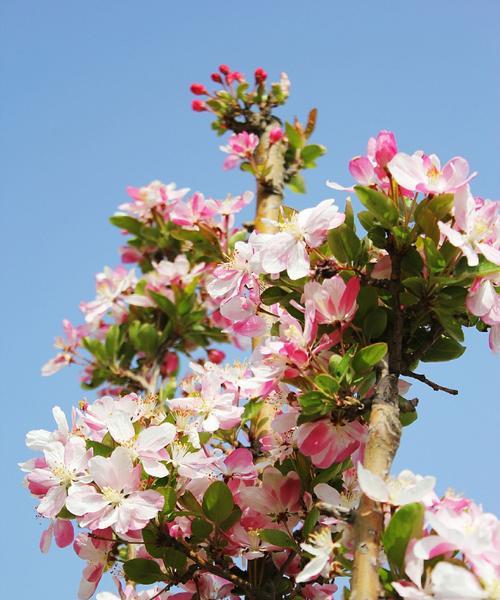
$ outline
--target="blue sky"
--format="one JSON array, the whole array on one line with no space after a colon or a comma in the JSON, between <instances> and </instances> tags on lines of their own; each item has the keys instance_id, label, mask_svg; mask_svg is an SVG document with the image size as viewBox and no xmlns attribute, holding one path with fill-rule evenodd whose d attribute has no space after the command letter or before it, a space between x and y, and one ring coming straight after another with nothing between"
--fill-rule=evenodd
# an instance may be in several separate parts
<instances>
[{"instance_id":1,"label":"blue sky","mask_svg":"<svg viewBox=\"0 0 500 600\"><path fill-rule=\"evenodd\" d=\"M417 2L349 2L282 0L227 3L112 0L76 2L65 0L3 0L0 5L0 72L3 90L0 102L0 140L3 261L2 386L2 455L4 459L2 505L2 586L5 597L65 600L75 597L82 564L72 551L54 548L47 557L39 554L38 541L42 528L34 514L34 503L22 486L16 462L30 457L23 440L28 429L52 426L51 407L56 403L67 410L84 396L75 369L43 380L38 373L42 363L52 356L51 341L60 331L62 317L79 320L78 301L94 297L93 276L105 265L117 265L120 234L106 220L125 199L124 187L161 179L217 197L246 190L252 181L242 172L223 173L219 141L211 134L208 117L190 111L189 83L207 80L210 72L222 61L248 74L261 65L275 80L283 69L292 79L292 98L282 115L303 117L312 105L320 109L316 142L327 145L329 152L307 176L308 196L289 195L288 202L299 209L332 195L323 183L328 177L348 184L347 162L353 155L363 153L368 137L383 128L395 130L400 148L409 152L421 148L447 159L460 153L481 173L474 183L474 193L497 199L500 188L500 121L499 36L500 4L495 0L421 0ZM475 498L491 511L500 512L498 473L498 358L489 353L486 336L469 335L467 353L455 363L424 367L428 374L443 384L460 387L460 397L449 397L415 384L413 393L420 398L420 418L405 434L395 468L437 475L440 492L450 486Z\"/></svg>"}]
</instances>

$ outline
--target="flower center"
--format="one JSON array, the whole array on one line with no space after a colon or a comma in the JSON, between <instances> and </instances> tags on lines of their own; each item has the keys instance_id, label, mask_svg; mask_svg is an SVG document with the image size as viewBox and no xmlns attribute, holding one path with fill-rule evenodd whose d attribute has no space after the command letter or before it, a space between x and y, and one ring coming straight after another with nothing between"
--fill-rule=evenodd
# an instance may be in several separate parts
<instances>
[{"instance_id":1,"label":"flower center","mask_svg":"<svg viewBox=\"0 0 500 600\"><path fill-rule=\"evenodd\" d=\"M102 489L103 496L106 500L114 506L120 505L125 496L123 493L110 487L106 487Z\"/></svg>"},{"instance_id":2,"label":"flower center","mask_svg":"<svg viewBox=\"0 0 500 600\"><path fill-rule=\"evenodd\" d=\"M441 171L437 169L437 167L433 165L427 172L427 177L432 180L434 181L441 176Z\"/></svg>"}]
</instances>

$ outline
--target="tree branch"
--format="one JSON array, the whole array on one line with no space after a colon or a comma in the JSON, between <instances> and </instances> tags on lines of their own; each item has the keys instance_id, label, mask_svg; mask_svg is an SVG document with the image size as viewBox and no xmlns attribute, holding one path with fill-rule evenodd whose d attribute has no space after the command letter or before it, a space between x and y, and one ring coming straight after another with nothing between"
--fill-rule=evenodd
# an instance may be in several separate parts
<instances>
[{"instance_id":1,"label":"tree branch","mask_svg":"<svg viewBox=\"0 0 500 600\"><path fill-rule=\"evenodd\" d=\"M401 374L412 378L420 381L424 383L430 387L435 391L442 391L452 395L458 395L459 391L453 388L449 388L436 383L429 379L423 374L416 373L409 370L404 370Z\"/></svg>"}]
</instances>

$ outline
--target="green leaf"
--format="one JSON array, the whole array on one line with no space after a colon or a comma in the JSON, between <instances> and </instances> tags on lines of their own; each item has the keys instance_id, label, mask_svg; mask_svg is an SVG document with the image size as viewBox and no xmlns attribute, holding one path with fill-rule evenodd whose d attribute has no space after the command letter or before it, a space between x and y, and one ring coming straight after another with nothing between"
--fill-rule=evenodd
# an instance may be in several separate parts
<instances>
[{"instance_id":1,"label":"green leaf","mask_svg":"<svg viewBox=\"0 0 500 600\"><path fill-rule=\"evenodd\" d=\"M329 360L329 370L332 376L339 380L343 378L347 371L350 365L351 357L348 353L343 356L337 354L333 354Z\"/></svg>"},{"instance_id":2,"label":"green leaf","mask_svg":"<svg viewBox=\"0 0 500 600\"><path fill-rule=\"evenodd\" d=\"M308 513L304 521L302 532L303 539L306 539L313 530L317 523L320 515L320 512L317 507L313 507Z\"/></svg>"},{"instance_id":3,"label":"green leaf","mask_svg":"<svg viewBox=\"0 0 500 600\"><path fill-rule=\"evenodd\" d=\"M221 481L214 481L207 489L203 497L202 508L205 515L212 521L217 524L222 523L231 513L233 511L234 503L232 494L227 485Z\"/></svg>"},{"instance_id":4,"label":"green leaf","mask_svg":"<svg viewBox=\"0 0 500 600\"><path fill-rule=\"evenodd\" d=\"M426 258L427 265L430 270L434 273L441 272L446 266L446 261L441 255L434 241L430 238L421 238L416 242L422 240L422 242ZM421 246L417 242L417 247Z\"/></svg>"},{"instance_id":5,"label":"green leaf","mask_svg":"<svg viewBox=\"0 0 500 600\"><path fill-rule=\"evenodd\" d=\"M376 217L380 224L389 229L396 225L399 219L399 211L390 198L378 191L368 187L356 185L354 188L358 197L363 205Z\"/></svg>"},{"instance_id":6,"label":"green leaf","mask_svg":"<svg viewBox=\"0 0 500 600\"><path fill-rule=\"evenodd\" d=\"M177 316L177 310L175 305L166 297L153 291L148 291L149 295L153 298L160 310L166 314L171 318L169 319L175 320Z\"/></svg>"},{"instance_id":7,"label":"green leaf","mask_svg":"<svg viewBox=\"0 0 500 600\"><path fill-rule=\"evenodd\" d=\"M361 242L354 230L344 223L338 227L331 229L328 233L328 244L335 258L343 264L351 264L356 261L361 250Z\"/></svg>"},{"instance_id":8,"label":"green leaf","mask_svg":"<svg viewBox=\"0 0 500 600\"><path fill-rule=\"evenodd\" d=\"M404 574L404 559L407 546L411 539L421 537L424 523L424 506L420 503L412 503L399 508L391 519L382 537L383 545L391 567L397 576Z\"/></svg>"},{"instance_id":9,"label":"green leaf","mask_svg":"<svg viewBox=\"0 0 500 600\"><path fill-rule=\"evenodd\" d=\"M299 174L297 174L292 177L288 183L289 188L294 192L296 193L300 193L302 194L306 192L305 182L303 177Z\"/></svg>"},{"instance_id":10,"label":"green leaf","mask_svg":"<svg viewBox=\"0 0 500 600\"><path fill-rule=\"evenodd\" d=\"M453 206L454 200L454 194L450 193L446 193L440 194L434 196L426 202L426 208L433 213L437 220L444 220L448 216L449 216Z\"/></svg>"},{"instance_id":11,"label":"green leaf","mask_svg":"<svg viewBox=\"0 0 500 600\"><path fill-rule=\"evenodd\" d=\"M464 353L466 348L453 339L446 337L442 337L436 341L432 347L427 351L421 359L424 362L442 362L452 360L458 358Z\"/></svg>"},{"instance_id":12,"label":"green leaf","mask_svg":"<svg viewBox=\"0 0 500 600\"><path fill-rule=\"evenodd\" d=\"M172 512L175 508L177 500L177 495L175 489L171 487L159 487L154 489L163 495L164 499L164 504L162 512L167 513Z\"/></svg>"},{"instance_id":13,"label":"green leaf","mask_svg":"<svg viewBox=\"0 0 500 600\"><path fill-rule=\"evenodd\" d=\"M143 323L138 330L136 339L137 343L137 349L144 352L149 355L154 355L158 345L158 334L154 325L147 323Z\"/></svg>"},{"instance_id":14,"label":"green leaf","mask_svg":"<svg viewBox=\"0 0 500 600\"><path fill-rule=\"evenodd\" d=\"M100 341L90 337L86 337L82 339L83 346L97 359L106 365L107 359L107 355L105 347Z\"/></svg>"},{"instance_id":15,"label":"green leaf","mask_svg":"<svg viewBox=\"0 0 500 600\"><path fill-rule=\"evenodd\" d=\"M159 528L154 525L149 524L142 532L145 547L149 554L154 558L163 558L164 555L167 549L166 543L167 539L162 533Z\"/></svg>"},{"instance_id":16,"label":"green leaf","mask_svg":"<svg viewBox=\"0 0 500 600\"><path fill-rule=\"evenodd\" d=\"M259 532L259 536L263 541L276 546L284 548L297 549L298 547L295 541L285 532L281 530L275 529L264 529Z\"/></svg>"},{"instance_id":17,"label":"green leaf","mask_svg":"<svg viewBox=\"0 0 500 600\"><path fill-rule=\"evenodd\" d=\"M114 448L108 446L102 443L95 441L90 440L86 440L86 445L87 449L93 449L93 456L99 456L108 457L113 453Z\"/></svg>"},{"instance_id":18,"label":"green leaf","mask_svg":"<svg viewBox=\"0 0 500 600\"><path fill-rule=\"evenodd\" d=\"M441 310L434 308L433 311L438 320L445 330L446 333L457 342L461 342L464 341L464 335L461 324L451 315L443 310Z\"/></svg>"},{"instance_id":19,"label":"green leaf","mask_svg":"<svg viewBox=\"0 0 500 600\"><path fill-rule=\"evenodd\" d=\"M339 384L337 380L331 376L326 374L321 374L315 377L315 383L324 393L332 395L339 391Z\"/></svg>"},{"instance_id":20,"label":"green leaf","mask_svg":"<svg viewBox=\"0 0 500 600\"><path fill-rule=\"evenodd\" d=\"M207 521L200 518L196 518L191 522L191 527L192 535L196 537L200 541L204 540L212 533L213 529L213 525Z\"/></svg>"},{"instance_id":21,"label":"green leaf","mask_svg":"<svg viewBox=\"0 0 500 600\"><path fill-rule=\"evenodd\" d=\"M352 366L357 373L361 373L365 372L378 363L387 353L387 344L383 342L379 342L365 347L359 350L356 354L352 362Z\"/></svg>"},{"instance_id":22,"label":"green leaf","mask_svg":"<svg viewBox=\"0 0 500 600\"><path fill-rule=\"evenodd\" d=\"M328 483L333 479L337 479L343 471L347 469L351 464L351 458L349 457L342 462L333 464L329 468L322 470L318 470L318 473L312 481L311 486L313 487L320 483Z\"/></svg>"},{"instance_id":23,"label":"green leaf","mask_svg":"<svg viewBox=\"0 0 500 600\"><path fill-rule=\"evenodd\" d=\"M134 235L139 236L143 230L143 226L141 222L134 218L129 216L123 215L115 215L109 218L111 223L121 229L125 230Z\"/></svg>"},{"instance_id":24,"label":"green leaf","mask_svg":"<svg viewBox=\"0 0 500 600\"><path fill-rule=\"evenodd\" d=\"M302 394L299 398L299 402L303 410L303 413L307 415L322 415L328 413L332 406L331 403L327 397L322 392L316 391L311 391Z\"/></svg>"},{"instance_id":25,"label":"green leaf","mask_svg":"<svg viewBox=\"0 0 500 600\"><path fill-rule=\"evenodd\" d=\"M365 334L369 340L380 337L384 332L386 328L388 319L386 310L381 307L376 307L368 312L363 321L363 329Z\"/></svg>"},{"instance_id":26,"label":"green leaf","mask_svg":"<svg viewBox=\"0 0 500 600\"><path fill-rule=\"evenodd\" d=\"M110 360L114 362L116 358L119 349L120 341L120 330L118 325L114 324L109 329L106 335L105 344L106 352Z\"/></svg>"},{"instance_id":27,"label":"green leaf","mask_svg":"<svg viewBox=\"0 0 500 600\"><path fill-rule=\"evenodd\" d=\"M424 205L419 205L415 212L415 220L417 224L425 235L432 240L437 244L440 238L440 233L438 225L436 216Z\"/></svg>"},{"instance_id":28,"label":"green leaf","mask_svg":"<svg viewBox=\"0 0 500 600\"><path fill-rule=\"evenodd\" d=\"M241 509L236 505L235 505L233 510L229 516L225 520L220 523L220 530L224 531L228 530L240 520L242 513Z\"/></svg>"},{"instance_id":29,"label":"green leaf","mask_svg":"<svg viewBox=\"0 0 500 600\"><path fill-rule=\"evenodd\" d=\"M315 166L314 161L326 153L326 149L323 145L312 144L304 147L301 152L301 157L305 164L305 167L308 168L311 166Z\"/></svg>"},{"instance_id":30,"label":"green leaf","mask_svg":"<svg viewBox=\"0 0 500 600\"><path fill-rule=\"evenodd\" d=\"M354 213L353 211L351 199L348 197L346 200L345 209L344 211L345 215L345 219L344 223L350 228L354 231L356 230L354 220Z\"/></svg>"},{"instance_id":31,"label":"green leaf","mask_svg":"<svg viewBox=\"0 0 500 600\"><path fill-rule=\"evenodd\" d=\"M369 211L360 211L357 215L359 221L362 226L366 231L370 231L376 225L375 218Z\"/></svg>"},{"instance_id":32,"label":"green leaf","mask_svg":"<svg viewBox=\"0 0 500 600\"><path fill-rule=\"evenodd\" d=\"M186 491L179 499L180 504L188 510L195 515L199 516L203 516L203 512L202 508L200 504L195 497L190 491Z\"/></svg>"},{"instance_id":33,"label":"green leaf","mask_svg":"<svg viewBox=\"0 0 500 600\"><path fill-rule=\"evenodd\" d=\"M173 570L178 572L182 572L186 566L187 558L183 553L173 548L168 548L168 549L163 558L164 563L166 567Z\"/></svg>"},{"instance_id":34,"label":"green leaf","mask_svg":"<svg viewBox=\"0 0 500 600\"><path fill-rule=\"evenodd\" d=\"M288 139L290 145L294 148L299 149L303 147L304 141L302 136L290 123L286 122L285 125L285 132Z\"/></svg>"},{"instance_id":35,"label":"green leaf","mask_svg":"<svg viewBox=\"0 0 500 600\"><path fill-rule=\"evenodd\" d=\"M149 585L159 581L163 581L166 579L166 575L161 570L156 561L142 558L136 558L128 561L123 564L126 577L137 583Z\"/></svg>"},{"instance_id":36,"label":"green leaf","mask_svg":"<svg viewBox=\"0 0 500 600\"><path fill-rule=\"evenodd\" d=\"M279 302L289 294L289 292L278 286L271 286L263 291L261 295L261 302L268 306Z\"/></svg>"}]
</instances>

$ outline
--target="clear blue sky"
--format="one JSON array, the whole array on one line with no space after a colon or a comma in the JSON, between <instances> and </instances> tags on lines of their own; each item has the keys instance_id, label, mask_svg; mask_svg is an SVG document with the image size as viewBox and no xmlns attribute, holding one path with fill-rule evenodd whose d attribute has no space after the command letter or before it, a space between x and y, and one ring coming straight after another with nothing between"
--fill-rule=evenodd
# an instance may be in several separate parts
<instances>
[{"instance_id":1,"label":"clear blue sky","mask_svg":"<svg viewBox=\"0 0 500 600\"><path fill-rule=\"evenodd\" d=\"M51 341L60 331L62 317L78 319L78 302L94 297L93 275L106 264L117 265L120 235L106 220L123 198L126 185L141 185L157 178L218 196L245 190L251 180L240 172L226 174L220 169L223 158L206 116L191 113L188 86L193 81L207 81L209 73L222 61L247 73L262 65L274 79L285 69L292 80L293 92L286 114L303 116L312 105L319 107L318 141L330 149L316 171L308 173L308 196L290 195L289 203L300 208L332 195L323 182L329 177L348 184L347 161L364 150L368 137L383 128L395 130L401 148L409 152L422 147L446 159L461 153L480 174L473 186L476 193L497 199L500 192L500 79L499 2L495 0L422 0L415 2L256 0L250 3L101 0L2 0L0 7L1 73L0 132L3 265L2 384L2 555L3 598L67 600L75 597L82 564L71 552L55 548L45 557L37 549L41 527L34 515L34 502L22 488L16 462L32 455L23 447L26 430L52 426L51 407L57 403L67 410L83 396L75 369L44 380L38 375L41 364L52 356ZM470 335L466 355L454 363L428 367L427 372L443 384L460 387L460 397L452 398L415 385L414 392L420 399L420 418L405 434L396 467L437 475L441 492L450 486L475 498L488 509L500 513L498 474L499 430L498 384L499 360L489 353L486 336Z\"/></svg>"}]
</instances>

